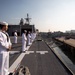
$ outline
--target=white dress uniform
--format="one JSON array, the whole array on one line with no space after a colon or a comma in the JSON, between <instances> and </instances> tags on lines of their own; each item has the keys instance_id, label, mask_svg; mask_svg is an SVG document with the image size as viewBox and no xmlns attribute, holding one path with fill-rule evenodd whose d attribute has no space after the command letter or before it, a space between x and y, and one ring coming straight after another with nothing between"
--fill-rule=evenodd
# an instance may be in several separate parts
<instances>
[{"instance_id":1,"label":"white dress uniform","mask_svg":"<svg viewBox=\"0 0 75 75\"><path fill-rule=\"evenodd\" d=\"M33 42L34 38L34 33L31 33L31 44Z\"/></svg>"},{"instance_id":2,"label":"white dress uniform","mask_svg":"<svg viewBox=\"0 0 75 75\"><path fill-rule=\"evenodd\" d=\"M33 41L36 37L36 33L33 33Z\"/></svg>"},{"instance_id":3,"label":"white dress uniform","mask_svg":"<svg viewBox=\"0 0 75 75\"><path fill-rule=\"evenodd\" d=\"M33 33L31 33L31 44L33 41Z\"/></svg>"},{"instance_id":4,"label":"white dress uniform","mask_svg":"<svg viewBox=\"0 0 75 75\"><path fill-rule=\"evenodd\" d=\"M26 50L26 46L27 38L25 33L23 33L22 36L22 51L25 51Z\"/></svg>"},{"instance_id":5,"label":"white dress uniform","mask_svg":"<svg viewBox=\"0 0 75 75\"><path fill-rule=\"evenodd\" d=\"M34 40L36 37L36 33L34 33Z\"/></svg>"},{"instance_id":6,"label":"white dress uniform","mask_svg":"<svg viewBox=\"0 0 75 75\"><path fill-rule=\"evenodd\" d=\"M8 46L11 45L10 39L7 35L6 37L6 33L1 31L0 32L0 75L8 75L9 71L8 73L9 65L9 52L6 50L10 47Z\"/></svg>"},{"instance_id":7,"label":"white dress uniform","mask_svg":"<svg viewBox=\"0 0 75 75\"><path fill-rule=\"evenodd\" d=\"M30 45L31 45L31 37L30 32L27 37L27 44Z\"/></svg>"},{"instance_id":8,"label":"white dress uniform","mask_svg":"<svg viewBox=\"0 0 75 75\"><path fill-rule=\"evenodd\" d=\"M14 32L14 42L16 45L17 41L17 32Z\"/></svg>"}]
</instances>

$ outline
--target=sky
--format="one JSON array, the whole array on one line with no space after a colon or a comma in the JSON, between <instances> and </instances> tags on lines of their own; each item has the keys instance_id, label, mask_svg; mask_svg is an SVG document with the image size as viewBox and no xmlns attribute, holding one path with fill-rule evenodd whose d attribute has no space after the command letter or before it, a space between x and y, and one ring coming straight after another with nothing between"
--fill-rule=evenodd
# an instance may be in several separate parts
<instances>
[{"instance_id":1,"label":"sky","mask_svg":"<svg viewBox=\"0 0 75 75\"><path fill-rule=\"evenodd\" d=\"M5 21L9 23L10 24L19 24L21 18L24 18L22 19L26 18L27 13L28 13L30 18L31 18L31 24L34 24L37 30L38 28L40 32L45 32L52 31L50 32L56 31L60 31L64 32L70 30L75 30L75 0L0 0L0 21Z\"/></svg>"}]
</instances>

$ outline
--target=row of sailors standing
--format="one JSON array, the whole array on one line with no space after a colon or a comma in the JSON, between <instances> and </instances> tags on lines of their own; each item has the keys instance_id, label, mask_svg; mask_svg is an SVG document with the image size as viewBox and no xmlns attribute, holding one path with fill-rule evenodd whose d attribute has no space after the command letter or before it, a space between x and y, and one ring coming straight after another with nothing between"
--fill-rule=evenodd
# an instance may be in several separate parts
<instances>
[{"instance_id":1,"label":"row of sailors standing","mask_svg":"<svg viewBox=\"0 0 75 75\"><path fill-rule=\"evenodd\" d=\"M7 32L6 32L8 28L8 23L4 22L0 22L0 29L1 27L0 32L0 75L7 75L10 73L8 72L9 66L9 50L11 50L12 44L10 40L10 38ZM32 38L32 34L31 36L29 31L28 36L26 36L27 31L25 30L23 34L22 35L22 51L25 51L26 49L26 44L31 45L31 38L34 39L36 36L35 37L33 34L34 38ZM15 31L14 36L15 43L17 43L17 31Z\"/></svg>"},{"instance_id":2,"label":"row of sailors standing","mask_svg":"<svg viewBox=\"0 0 75 75\"><path fill-rule=\"evenodd\" d=\"M27 31L25 29L24 32L22 34L22 50L23 52L27 50L26 47L26 46L30 46L35 38L36 36L36 34L34 33L32 33L29 31L27 36L26 37ZM14 42L16 45L17 41L17 29L14 33Z\"/></svg>"},{"instance_id":3,"label":"row of sailors standing","mask_svg":"<svg viewBox=\"0 0 75 75\"><path fill-rule=\"evenodd\" d=\"M27 37L26 35L27 31L25 29L24 32L22 35L22 50L24 53L27 49L26 46L30 46L35 38L37 36L33 34L35 33L30 33L30 32L29 30Z\"/></svg>"}]
</instances>

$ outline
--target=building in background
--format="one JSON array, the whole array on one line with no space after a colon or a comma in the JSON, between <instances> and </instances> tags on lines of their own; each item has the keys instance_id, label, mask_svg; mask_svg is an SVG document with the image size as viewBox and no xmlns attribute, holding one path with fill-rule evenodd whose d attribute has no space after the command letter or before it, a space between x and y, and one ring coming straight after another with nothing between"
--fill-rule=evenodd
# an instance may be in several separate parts
<instances>
[{"instance_id":1,"label":"building in background","mask_svg":"<svg viewBox=\"0 0 75 75\"><path fill-rule=\"evenodd\" d=\"M66 33L75 33L75 30L68 30L70 31L66 31Z\"/></svg>"}]
</instances>

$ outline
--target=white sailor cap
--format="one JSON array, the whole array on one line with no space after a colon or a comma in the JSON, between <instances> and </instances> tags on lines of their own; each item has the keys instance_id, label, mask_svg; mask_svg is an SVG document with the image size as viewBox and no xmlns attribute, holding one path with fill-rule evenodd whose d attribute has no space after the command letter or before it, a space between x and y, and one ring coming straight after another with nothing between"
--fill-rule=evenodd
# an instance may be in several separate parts
<instances>
[{"instance_id":1,"label":"white sailor cap","mask_svg":"<svg viewBox=\"0 0 75 75\"><path fill-rule=\"evenodd\" d=\"M0 22L0 25L7 25L8 27L8 23L6 22Z\"/></svg>"},{"instance_id":2,"label":"white sailor cap","mask_svg":"<svg viewBox=\"0 0 75 75\"><path fill-rule=\"evenodd\" d=\"M25 33L28 31L24 30Z\"/></svg>"}]
</instances>

